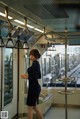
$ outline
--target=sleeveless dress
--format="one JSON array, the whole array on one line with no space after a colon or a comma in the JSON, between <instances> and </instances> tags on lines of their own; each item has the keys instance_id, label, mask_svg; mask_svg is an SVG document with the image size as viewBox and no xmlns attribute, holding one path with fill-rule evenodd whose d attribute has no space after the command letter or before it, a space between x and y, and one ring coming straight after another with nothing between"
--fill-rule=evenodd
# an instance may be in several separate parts
<instances>
[{"instance_id":1,"label":"sleeveless dress","mask_svg":"<svg viewBox=\"0 0 80 119\"><path fill-rule=\"evenodd\" d=\"M33 60L32 66L28 68L27 73L28 71L29 79L28 77L29 81L29 87L28 91L27 100L26 104L29 106L36 106L39 96L41 89L41 88L38 82L38 79L41 78L40 66L38 61L36 59L34 62Z\"/></svg>"}]
</instances>

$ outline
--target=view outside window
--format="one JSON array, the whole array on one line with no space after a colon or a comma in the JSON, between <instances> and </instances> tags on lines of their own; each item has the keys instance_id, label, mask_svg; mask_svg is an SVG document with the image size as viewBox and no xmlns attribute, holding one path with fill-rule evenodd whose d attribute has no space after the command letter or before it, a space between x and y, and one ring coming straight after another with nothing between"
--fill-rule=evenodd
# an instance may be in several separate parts
<instances>
[{"instance_id":1,"label":"view outside window","mask_svg":"<svg viewBox=\"0 0 80 119\"><path fill-rule=\"evenodd\" d=\"M46 58L44 58L46 57L42 58L42 74L43 76L46 75Z\"/></svg>"},{"instance_id":2,"label":"view outside window","mask_svg":"<svg viewBox=\"0 0 80 119\"><path fill-rule=\"evenodd\" d=\"M13 53L12 55L13 50L9 48L10 49L6 48L5 47L4 56L4 106L8 104L12 101L13 95Z\"/></svg>"},{"instance_id":3,"label":"view outside window","mask_svg":"<svg viewBox=\"0 0 80 119\"><path fill-rule=\"evenodd\" d=\"M64 86L64 81L63 83L62 79L65 78L65 46L63 45L57 45L55 46L56 50L57 51L48 51L48 50L43 54L42 59L42 67L43 67L42 71L43 81L43 85L46 85L47 82L49 85L50 86ZM68 84L67 82L67 86L76 87L76 86L80 86L80 46L67 46L67 76L69 79ZM47 73L44 73L45 72Z\"/></svg>"}]
</instances>

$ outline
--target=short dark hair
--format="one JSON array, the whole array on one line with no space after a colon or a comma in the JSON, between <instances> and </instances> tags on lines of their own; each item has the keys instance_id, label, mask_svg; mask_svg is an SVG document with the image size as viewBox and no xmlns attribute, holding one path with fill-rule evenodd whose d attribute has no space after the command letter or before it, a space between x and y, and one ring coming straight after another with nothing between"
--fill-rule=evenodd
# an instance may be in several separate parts
<instances>
[{"instance_id":1,"label":"short dark hair","mask_svg":"<svg viewBox=\"0 0 80 119\"><path fill-rule=\"evenodd\" d=\"M39 59L41 55L37 49L33 49L30 51L30 55L32 55L37 59Z\"/></svg>"}]
</instances>

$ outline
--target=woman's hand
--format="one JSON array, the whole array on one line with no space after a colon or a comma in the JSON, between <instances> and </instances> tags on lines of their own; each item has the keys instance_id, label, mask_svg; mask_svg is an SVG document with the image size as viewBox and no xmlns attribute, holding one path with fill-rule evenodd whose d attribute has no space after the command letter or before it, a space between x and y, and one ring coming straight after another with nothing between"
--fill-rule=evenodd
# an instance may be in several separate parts
<instances>
[{"instance_id":1,"label":"woman's hand","mask_svg":"<svg viewBox=\"0 0 80 119\"><path fill-rule=\"evenodd\" d=\"M27 74L23 74L22 73L21 78L26 79L28 78L28 75Z\"/></svg>"}]
</instances>

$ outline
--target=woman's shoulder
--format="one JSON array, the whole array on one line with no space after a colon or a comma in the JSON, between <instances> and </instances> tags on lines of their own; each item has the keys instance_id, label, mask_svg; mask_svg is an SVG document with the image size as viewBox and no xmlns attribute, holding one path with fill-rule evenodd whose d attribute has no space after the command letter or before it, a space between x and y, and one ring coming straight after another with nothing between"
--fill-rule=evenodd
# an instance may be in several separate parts
<instances>
[{"instance_id":1,"label":"woman's shoulder","mask_svg":"<svg viewBox=\"0 0 80 119\"><path fill-rule=\"evenodd\" d=\"M39 66L39 62L36 60L37 61L33 61L33 65L36 66L36 65Z\"/></svg>"},{"instance_id":2,"label":"woman's shoulder","mask_svg":"<svg viewBox=\"0 0 80 119\"><path fill-rule=\"evenodd\" d=\"M32 62L34 63L32 64L38 64L40 63L36 60Z\"/></svg>"}]
</instances>

